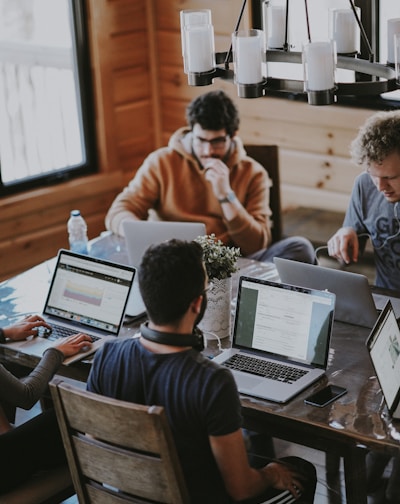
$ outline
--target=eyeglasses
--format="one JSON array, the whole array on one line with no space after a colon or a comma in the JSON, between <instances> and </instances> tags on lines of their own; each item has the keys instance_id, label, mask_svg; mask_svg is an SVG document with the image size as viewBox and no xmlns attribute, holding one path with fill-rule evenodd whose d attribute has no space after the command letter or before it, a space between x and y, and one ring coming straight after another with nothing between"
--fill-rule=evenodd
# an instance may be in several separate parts
<instances>
[{"instance_id":1,"label":"eyeglasses","mask_svg":"<svg viewBox=\"0 0 400 504\"><path fill-rule=\"evenodd\" d=\"M230 137L229 135L225 135L227 136L222 136L211 139L210 140L199 137L198 136L194 136L194 143L195 143L199 146L203 146L207 144L209 144L212 148L217 149L219 149L224 148L227 142Z\"/></svg>"}]
</instances>

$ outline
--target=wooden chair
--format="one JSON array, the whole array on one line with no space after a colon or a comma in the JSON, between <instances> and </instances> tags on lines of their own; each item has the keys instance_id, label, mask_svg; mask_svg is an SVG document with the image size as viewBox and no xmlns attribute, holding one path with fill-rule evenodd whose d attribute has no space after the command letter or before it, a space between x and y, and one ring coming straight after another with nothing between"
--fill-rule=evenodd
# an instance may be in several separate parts
<instances>
[{"instance_id":1,"label":"wooden chair","mask_svg":"<svg viewBox=\"0 0 400 504\"><path fill-rule=\"evenodd\" d=\"M142 503L146 502L179 504L188 503L189 499L180 464L164 409L158 406L143 406L98 395L65 382L55 377L50 384L50 388L60 427L74 485L80 504L94 503L99 504L108 504L128 502Z\"/></svg>"},{"instance_id":2,"label":"wooden chair","mask_svg":"<svg viewBox=\"0 0 400 504\"><path fill-rule=\"evenodd\" d=\"M272 211L272 241L276 242L282 239L282 228L281 207L280 186L279 165L278 146L274 145L245 145L244 147L248 155L254 159L263 166L268 173L272 183L270 191L270 207Z\"/></svg>"}]
</instances>

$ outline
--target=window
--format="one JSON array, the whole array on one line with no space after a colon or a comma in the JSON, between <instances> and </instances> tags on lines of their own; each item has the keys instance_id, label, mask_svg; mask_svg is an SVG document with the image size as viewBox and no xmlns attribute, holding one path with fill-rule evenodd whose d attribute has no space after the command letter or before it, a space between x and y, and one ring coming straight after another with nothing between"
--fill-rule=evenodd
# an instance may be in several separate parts
<instances>
[{"instance_id":1,"label":"window","mask_svg":"<svg viewBox=\"0 0 400 504\"><path fill-rule=\"evenodd\" d=\"M400 0L355 0L355 5L360 8L363 26L376 61L386 64L387 58L387 19L400 17ZM328 12L330 8L350 8L349 0L307 0L310 25L310 33L313 40L326 40L329 26ZM307 39L307 29L304 0L289 0L289 22L290 44L293 51L301 51L303 42ZM374 108L388 107L392 106L397 107L400 99L400 91L395 91L379 97L355 98L341 98L341 102ZM284 64L275 63L274 76L301 80L303 76L301 65L294 66L290 69L286 66L283 74L276 73L280 71L277 65ZM262 24L261 20L262 0L253 0L252 6L253 18L253 26L261 28ZM361 78L369 78L364 76L356 76L352 71L337 69L336 79L341 82L349 82ZM367 60L369 56L368 48L365 43L361 42L361 56ZM285 6L286 0L280 0Z\"/></svg>"},{"instance_id":2,"label":"window","mask_svg":"<svg viewBox=\"0 0 400 504\"><path fill-rule=\"evenodd\" d=\"M89 130L91 107L87 98L89 86L89 68L84 23L83 0L0 0L0 169L1 179L0 194L5 194L53 183L78 175L93 171L93 147L87 139L94 137Z\"/></svg>"}]
</instances>

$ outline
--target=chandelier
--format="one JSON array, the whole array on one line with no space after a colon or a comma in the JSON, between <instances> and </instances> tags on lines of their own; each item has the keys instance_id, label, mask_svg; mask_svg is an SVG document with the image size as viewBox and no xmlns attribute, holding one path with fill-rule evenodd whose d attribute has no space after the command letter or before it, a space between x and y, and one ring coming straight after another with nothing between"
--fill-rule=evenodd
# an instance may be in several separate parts
<instances>
[{"instance_id":1,"label":"chandelier","mask_svg":"<svg viewBox=\"0 0 400 504\"><path fill-rule=\"evenodd\" d=\"M329 40L316 42L311 39L307 0L304 1L308 40L303 44L302 51L291 51L288 25L290 0L262 0L262 29L239 30L247 0L243 0L229 50L225 52L215 52L214 43L214 33L210 9L194 10L184 10L180 12L182 50L184 70L188 77L188 84L194 86L211 85L215 77L234 82L237 86L238 96L242 98L257 98L276 91L299 94L306 94L309 105L328 105L334 103L338 96L380 95L400 88L400 19L388 19L388 63L384 64L375 62L371 47L361 21L360 9L350 0L348 9L329 9ZM269 74L269 63L281 63L303 65L303 80L275 77ZM336 68L348 70L368 76L363 81L351 82L335 82ZM361 59L359 50L360 40L366 45L369 55L368 59Z\"/></svg>"}]
</instances>

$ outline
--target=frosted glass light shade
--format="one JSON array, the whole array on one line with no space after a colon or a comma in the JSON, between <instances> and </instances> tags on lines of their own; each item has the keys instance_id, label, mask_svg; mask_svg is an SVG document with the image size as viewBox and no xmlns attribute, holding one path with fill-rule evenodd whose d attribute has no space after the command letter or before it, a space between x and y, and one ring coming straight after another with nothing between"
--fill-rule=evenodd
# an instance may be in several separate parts
<instances>
[{"instance_id":1,"label":"frosted glass light shade","mask_svg":"<svg viewBox=\"0 0 400 504\"><path fill-rule=\"evenodd\" d=\"M256 84L262 82L262 67L263 35L261 30L250 29L235 32L232 36L232 43L234 66L235 82L239 84Z\"/></svg>"},{"instance_id":2,"label":"frosted glass light shade","mask_svg":"<svg viewBox=\"0 0 400 504\"><path fill-rule=\"evenodd\" d=\"M395 62L395 69L397 85L398 83L400 86L400 34L396 34L393 36L394 40L394 48L395 58L394 56Z\"/></svg>"},{"instance_id":3,"label":"frosted glass light shade","mask_svg":"<svg viewBox=\"0 0 400 504\"><path fill-rule=\"evenodd\" d=\"M395 43L394 39L395 35L400 35L400 18L392 18L387 21L387 59L388 63L395 63Z\"/></svg>"},{"instance_id":4,"label":"frosted glass light shade","mask_svg":"<svg viewBox=\"0 0 400 504\"><path fill-rule=\"evenodd\" d=\"M333 41L328 41L326 42L313 42L305 44L303 48L304 83L305 91L324 91L334 88L335 84L335 60L336 62L335 46Z\"/></svg>"},{"instance_id":5,"label":"frosted glass light shade","mask_svg":"<svg viewBox=\"0 0 400 504\"><path fill-rule=\"evenodd\" d=\"M209 9L204 9L196 10L190 9L180 11L181 40L182 52L184 63L184 69L185 73L189 73L186 67L186 64L188 57L186 54L186 40L185 31L186 27L193 26L205 26L212 25L211 10Z\"/></svg>"},{"instance_id":6,"label":"frosted glass light shade","mask_svg":"<svg viewBox=\"0 0 400 504\"><path fill-rule=\"evenodd\" d=\"M338 54L350 54L359 52L360 48L360 29L352 9L329 9L329 32L330 38L336 42L336 49ZM356 7L357 14L360 20L361 8Z\"/></svg>"},{"instance_id":7,"label":"frosted glass light shade","mask_svg":"<svg viewBox=\"0 0 400 504\"><path fill-rule=\"evenodd\" d=\"M185 26L184 33L184 43L185 47L184 52L184 68L186 73L198 73L209 72L213 70L215 66L214 30L212 25L208 24L209 25L193 25Z\"/></svg>"},{"instance_id":8,"label":"frosted glass light shade","mask_svg":"<svg viewBox=\"0 0 400 504\"><path fill-rule=\"evenodd\" d=\"M272 3L268 0L264 1L262 6L263 18L263 22L264 42L265 48L272 49L280 49L284 47L285 43L286 21L286 7L282 5Z\"/></svg>"}]
</instances>

